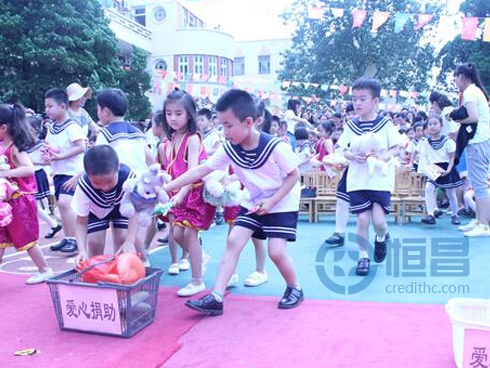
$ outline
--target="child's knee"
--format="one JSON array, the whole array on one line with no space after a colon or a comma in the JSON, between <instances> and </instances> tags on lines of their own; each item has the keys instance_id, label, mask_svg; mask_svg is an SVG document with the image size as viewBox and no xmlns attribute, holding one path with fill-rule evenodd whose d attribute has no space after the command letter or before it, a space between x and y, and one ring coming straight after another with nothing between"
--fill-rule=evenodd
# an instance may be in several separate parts
<instances>
[{"instance_id":1,"label":"child's knee","mask_svg":"<svg viewBox=\"0 0 490 368\"><path fill-rule=\"evenodd\" d=\"M357 227L363 229L367 229L369 225L370 221L370 217L367 211L362 213L358 214L357 219Z\"/></svg>"}]
</instances>

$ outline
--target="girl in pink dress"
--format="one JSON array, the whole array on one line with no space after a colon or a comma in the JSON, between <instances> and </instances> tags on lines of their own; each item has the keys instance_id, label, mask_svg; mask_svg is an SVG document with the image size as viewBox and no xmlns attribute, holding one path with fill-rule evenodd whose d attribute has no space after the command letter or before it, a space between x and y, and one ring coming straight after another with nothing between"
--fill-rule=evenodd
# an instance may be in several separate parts
<instances>
[{"instance_id":1,"label":"girl in pink dress","mask_svg":"<svg viewBox=\"0 0 490 368\"><path fill-rule=\"evenodd\" d=\"M180 296L191 296L205 290L205 285L202 279L203 255L198 237L198 230L208 230L213 221L215 212L215 207L205 202L203 198L203 182L199 181L170 194L172 198L173 207L170 214L170 220L172 224L173 238L189 253L192 273L192 281L176 293ZM164 115L163 126L167 136L171 138L170 153L167 169L173 180L193 168L206 159L206 154L202 140L197 130L195 102L191 96L182 90L175 90L168 95L163 107Z\"/></svg>"},{"instance_id":2,"label":"girl in pink dress","mask_svg":"<svg viewBox=\"0 0 490 368\"><path fill-rule=\"evenodd\" d=\"M315 150L317 153L316 158L319 162L323 162L323 158L327 155L334 153L334 146L330 136L332 134L333 128L332 124L328 123L321 123L317 129L317 134L319 138L315 145ZM324 165L321 165L321 171L325 171Z\"/></svg>"},{"instance_id":3,"label":"girl in pink dress","mask_svg":"<svg viewBox=\"0 0 490 368\"><path fill-rule=\"evenodd\" d=\"M8 201L12 209L12 221L6 226L0 228L0 263L4 254L6 247L13 246L19 251L27 251L40 272L26 280L27 285L41 283L53 275L53 271L48 267L38 243L39 235L39 226L36 202L34 195L37 191L34 166L29 157L27 150L33 146L35 142L34 138L31 134L25 118L25 111L23 107L16 104L12 105L2 104L0 108L0 154L11 169L0 171L0 177L8 180L18 188L12 195Z\"/></svg>"}]
</instances>

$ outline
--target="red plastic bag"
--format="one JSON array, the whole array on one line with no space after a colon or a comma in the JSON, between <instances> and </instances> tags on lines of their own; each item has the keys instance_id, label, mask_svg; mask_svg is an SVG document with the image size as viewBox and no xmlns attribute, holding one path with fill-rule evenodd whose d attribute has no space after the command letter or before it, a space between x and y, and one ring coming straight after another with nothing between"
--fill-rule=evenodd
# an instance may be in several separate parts
<instances>
[{"instance_id":1,"label":"red plastic bag","mask_svg":"<svg viewBox=\"0 0 490 368\"><path fill-rule=\"evenodd\" d=\"M81 274L83 282L94 283L103 282L125 284L132 284L145 277L145 266L137 255L123 253L117 256L113 255L104 255L96 256L82 262L77 267L77 271Z\"/></svg>"}]
</instances>

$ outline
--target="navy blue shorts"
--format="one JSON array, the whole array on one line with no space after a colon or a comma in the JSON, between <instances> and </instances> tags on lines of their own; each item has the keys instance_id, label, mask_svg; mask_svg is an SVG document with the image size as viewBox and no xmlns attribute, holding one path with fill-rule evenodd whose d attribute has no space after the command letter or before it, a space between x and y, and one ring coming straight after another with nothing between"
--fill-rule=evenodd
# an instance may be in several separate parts
<instances>
[{"instance_id":1,"label":"navy blue shorts","mask_svg":"<svg viewBox=\"0 0 490 368\"><path fill-rule=\"evenodd\" d=\"M267 238L282 238L292 242L296 241L296 231L298 219L298 211L292 212L273 213L264 215L250 214L245 214L248 210L242 207L234 225L235 226L240 226L254 231L251 237L263 240Z\"/></svg>"},{"instance_id":2,"label":"navy blue shorts","mask_svg":"<svg viewBox=\"0 0 490 368\"><path fill-rule=\"evenodd\" d=\"M350 197L348 192L347 194L347 175L348 169L347 167L344 171L340 180L337 187L336 197L346 202L350 203Z\"/></svg>"},{"instance_id":3,"label":"navy blue shorts","mask_svg":"<svg viewBox=\"0 0 490 368\"><path fill-rule=\"evenodd\" d=\"M124 229L128 229L128 219L122 216L119 211L119 206L116 206L104 219L100 219L90 212L88 222L88 227L87 234L108 230L110 226L111 221L114 228Z\"/></svg>"},{"instance_id":4,"label":"navy blue shorts","mask_svg":"<svg viewBox=\"0 0 490 368\"><path fill-rule=\"evenodd\" d=\"M47 175L44 169L40 169L35 171L35 174L38 191L35 193L35 197L37 200L41 200L50 196L50 189L48 180Z\"/></svg>"},{"instance_id":5,"label":"navy blue shorts","mask_svg":"<svg viewBox=\"0 0 490 368\"><path fill-rule=\"evenodd\" d=\"M67 175L55 175L53 178L53 182L55 190L55 197L58 201L60 194L64 194L68 195L73 196L75 192L74 190L67 190L63 188L63 184L72 178L73 178L73 176Z\"/></svg>"},{"instance_id":6,"label":"navy blue shorts","mask_svg":"<svg viewBox=\"0 0 490 368\"><path fill-rule=\"evenodd\" d=\"M362 190L359 191L355 191L349 192L350 202L350 212L353 214L358 214L372 209L375 202L382 207L386 215L390 213L390 207L391 193L388 191L382 191Z\"/></svg>"}]
</instances>

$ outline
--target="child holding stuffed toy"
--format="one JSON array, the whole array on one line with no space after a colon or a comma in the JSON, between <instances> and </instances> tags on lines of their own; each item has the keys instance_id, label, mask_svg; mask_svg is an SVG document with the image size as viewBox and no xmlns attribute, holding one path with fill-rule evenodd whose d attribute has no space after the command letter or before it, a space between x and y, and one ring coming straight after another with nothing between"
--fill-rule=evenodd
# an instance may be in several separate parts
<instances>
[{"instance_id":1,"label":"child holding stuffed toy","mask_svg":"<svg viewBox=\"0 0 490 368\"><path fill-rule=\"evenodd\" d=\"M213 221L215 213L215 207L205 202L203 198L203 189L202 182L196 181L176 191L171 192L173 207L170 213L170 219L172 223L172 230L175 240L189 253L192 273L192 281L177 292L178 296L186 297L194 295L205 290L205 285L202 279L203 254L198 237L198 231L209 229ZM206 159L206 153L201 136L198 132L196 118L196 107L192 96L182 90L174 90L167 96L163 107L164 115L163 126L166 133L171 139L169 163L167 169L174 180Z\"/></svg>"},{"instance_id":2,"label":"child holding stuffed toy","mask_svg":"<svg viewBox=\"0 0 490 368\"><path fill-rule=\"evenodd\" d=\"M249 199L242 202L241 211L227 239L227 245L222 260L213 292L197 300L190 300L185 303L187 307L208 315L221 315L223 311L223 294L235 270L240 254L252 236L264 239L269 237L268 252L287 284L286 290L278 305L282 309L296 308L304 299L303 291L298 281L293 262L287 251L287 241L296 241L296 231L300 196L299 173L298 168L299 162L291 148L280 139L258 131L255 126L257 111L252 97L245 90L228 90L218 101L216 107L227 141L211 158L202 165L193 168L164 187L165 191L172 191L184 187L201 179L215 170L224 170L231 164L236 175L250 193Z\"/></svg>"},{"instance_id":3,"label":"child holding stuffed toy","mask_svg":"<svg viewBox=\"0 0 490 368\"><path fill-rule=\"evenodd\" d=\"M92 257L104 254L106 232L112 224L112 234L115 253L122 249L128 252L132 250L137 224L136 215L130 221L120 213L120 206L123 196L123 186L128 180L136 177L135 173L127 166L119 162L117 154L113 148L107 145L100 145L90 148L86 153L84 159L84 166L85 172L79 180L74 196L73 207L76 214L76 238L79 249L77 263L84 261Z\"/></svg>"},{"instance_id":4,"label":"child holding stuffed toy","mask_svg":"<svg viewBox=\"0 0 490 368\"><path fill-rule=\"evenodd\" d=\"M372 221L376 235L375 239L374 260L378 263L385 261L387 250L387 235L388 231L386 216L390 210L391 191L393 187L395 174L394 165L388 165L399 151L400 136L392 121L387 117L382 116L377 113L381 89L381 83L375 79L360 78L353 84L353 104L359 117L346 122L343 132L337 143L344 152L344 157L350 161L346 183L350 201L350 211L357 216L357 227L356 232L360 239L369 239L369 225ZM370 269L370 260L366 246L359 242L359 259L356 269L356 275L366 276ZM364 140L363 136L369 133L374 141L372 146L377 146L377 153L368 157L365 151L361 152L353 148L359 140ZM380 168L373 171L375 175L370 175L370 169ZM368 165L368 161L372 161L374 165Z\"/></svg>"},{"instance_id":5,"label":"child holding stuffed toy","mask_svg":"<svg viewBox=\"0 0 490 368\"><path fill-rule=\"evenodd\" d=\"M40 271L25 281L27 285L41 283L53 275L52 269L48 267L38 243L39 235L39 226L35 196L36 188L35 169L26 151L34 145L34 139L25 120L25 111L23 107L16 104L12 105L2 104L0 108L0 154L5 156L10 169L0 171L0 177L7 179L19 189L8 200L12 213L12 219L8 225L0 228L0 263L7 246L14 246L17 251L26 251Z\"/></svg>"},{"instance_id":6,"label":"child holding stuffed toy","mask_svg":"<svg viewBox=\"0 0 490 368\"><path fill-rule=\"evenodd\" d=\"M464 184L454 166L454 158L456 147L456 143L451 139L441 134L443 121L441 116L437 115L431 115L428 120L429 138L420 143L419 152L419 171L429 177L425 189L425 196L428 215L421 220L423 224L434 225L436 222L435 216L436 206L436 187L445 188L449 201L452 215L451 218L451 223L455 225L460 225L460 221L457 214L458 210L458 202L455 188L462 186ZM436 178L431 175L430 170L437 170Z\"/></svg>"}]
</instances>

